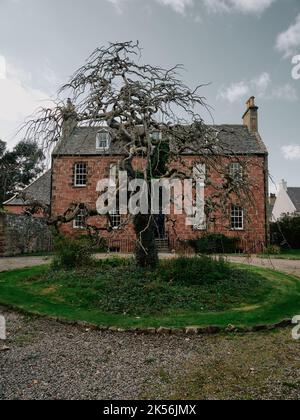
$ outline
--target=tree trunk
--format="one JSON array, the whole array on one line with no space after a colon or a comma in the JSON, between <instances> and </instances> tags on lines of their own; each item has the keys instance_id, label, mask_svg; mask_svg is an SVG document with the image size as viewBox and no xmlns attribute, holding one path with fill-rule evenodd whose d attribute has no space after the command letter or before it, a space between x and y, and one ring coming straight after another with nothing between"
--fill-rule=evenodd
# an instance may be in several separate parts
<instances>
[{"instance_id":1,"label":"tree trunk","mask_svg":"<svg viewBox=\"0 0 300 420\"><path fill-rule=\"evenodd\" d=\"M145 268L155 269L157 266L159 261L155 238L155 227L152 215L145 215L139 214L134 217L134 225L136 234L138 239L135 253L138 266Z\"/></svg>"}]
</instances>

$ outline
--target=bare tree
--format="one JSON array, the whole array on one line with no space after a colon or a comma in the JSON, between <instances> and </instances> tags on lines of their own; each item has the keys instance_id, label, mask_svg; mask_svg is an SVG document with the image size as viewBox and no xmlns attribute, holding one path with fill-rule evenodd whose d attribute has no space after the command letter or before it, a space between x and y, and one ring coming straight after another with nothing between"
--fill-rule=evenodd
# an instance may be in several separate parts
<instances>
[{"instance_id":1,"label":"bare tree","mask_svg":"<svg viewBox=\"0 0 300 420\"><path fill-rule=\"evenodd\" d=\"M50 149L63 136L68 137L74 128L74 123L92 127L104 126L109 129L113 142L118 144L124 157L119 168L126 171L129 181L141 176L149 185L152 178L190 177L192 170L181 157L186 150L204 157L207 164L224 175L227 170L219 157L224 151L218 141L218 132L204 124L202 116L203 110L210 110L200 92L202 85L191 89L182 82L179 73L183 68L179 65L169 69L141 64L141 50L138 43L123 42L96 49L87 61L59 91L60 97L69 99L66 107L63 100L50 109L41 109L35 117L26 123L26 137L37 139L41 142L44 148ZM156 222L153 216L139 214L132 217L137 238L136 256L139 265L145 267L155 267L158 260L154 231ZM81 209L79 203L70 203L70 208L63 214L50 219L48 223L57 225L71 221ZM235 183L224 179L222 198L217 206L222 207L232 192L238 190L241 194L241 188L236 188ZM143 172L137 174L133 164L135 158L143 159ZM99 228L86 224L90 232L101 234ZM95 214L95 209L85 208L87 217ZM216 186L214 194L220 198L221 186ZM176 161L180 163L180 170L174 165L169 164ZM208 216L215 205L212 200L211 207L207 211ZM159 131L160 136L152 135Z\"/></svg>"}]
</instances>

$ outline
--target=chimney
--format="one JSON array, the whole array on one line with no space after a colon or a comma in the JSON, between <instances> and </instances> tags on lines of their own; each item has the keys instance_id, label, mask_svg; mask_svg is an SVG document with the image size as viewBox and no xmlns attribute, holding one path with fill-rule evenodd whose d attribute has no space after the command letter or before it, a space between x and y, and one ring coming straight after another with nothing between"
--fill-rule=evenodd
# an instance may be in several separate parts
<instances>
[{"instance_id":1,"label":"chimney","mask_svg":"<svg viewBox=\"0 0 300 420\"><path fill-rule=\"evenodd\" d=\"M280 184L279 187L280 191L281 190L287 191L288 189L288 185L287 181L286 181L283 179Z\"/></svg>"},{"instance_id":2,"label":"chimney","mask_svg":"<svg viewBox=\"0 0 300 420\"><path fill-rule=\"evenodd\" d=\"M259 109L255 104L255 97L253 96L246 102L247 109L243 116L243 120L244 126L248 127L250 133L258 133L258 109Z\"/></svg>"},{"instance_id":3,"label":"chimney","mask_svg":"<svg viewBox=\"0 0 300 420\"><path fill-rule=\"evenodd\" d=\"M76 109L71 100L72 99L68 99L67 101L67 105L63 108L62 109L62 115L63 119L62 128L62 137L65 138L69 137L77 126L77 116Z\"/></svg>"},{"instance_id":4,"label":"chimney","mask_svg":"<svg viewBox=\"0 0 300 420\"><path fill-rule=\"evenodd\" d=\"M272 206L274 206L277 198L276 195L276 194L271 193L269 199L269 204Z\"/></svg>"}]
</instances>

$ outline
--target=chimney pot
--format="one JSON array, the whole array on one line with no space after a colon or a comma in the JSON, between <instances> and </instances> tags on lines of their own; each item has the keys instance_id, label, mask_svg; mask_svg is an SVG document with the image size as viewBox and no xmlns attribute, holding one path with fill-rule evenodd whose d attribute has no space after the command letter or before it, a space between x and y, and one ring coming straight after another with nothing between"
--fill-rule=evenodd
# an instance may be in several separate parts
<instances>
[{"instance_id":1,"label":"chimney pot","mask_svg":"<svg viewBox=\"0 0 300 420\"><path fill-rule=\"evenodd\" d=\"M286 181L283 179L280 184L280 189L286 191L288 190L288 185L287 181Z\"/></svg>"},{"instance_id":2,"label":"chimney pot","mask_svg":"<svg viewBox=\"0 0 300 420\"><path fill-rule=\"evenodd\" d=\"M65 138L69 137L77 126L77 117L76 108L72 102L70 98L68 98L66 106L65 105L62 109L63 124L62 125L62 136Z\"/></svg>"},{"instance_id":3,"label":"chimney pot","mask_svg":"<svg viewBox=\"0 0 300 420\"><path fill-rule=\"evenodd\" d=\"M249 98L249 99L246 103L247 109L242 118L243 118L243 122L245 126L247 126L251 134L252 133L257 133L258 131L258 109L259 109L255 104L255 97L253 96Z\"/></svg>"}]
</instances>

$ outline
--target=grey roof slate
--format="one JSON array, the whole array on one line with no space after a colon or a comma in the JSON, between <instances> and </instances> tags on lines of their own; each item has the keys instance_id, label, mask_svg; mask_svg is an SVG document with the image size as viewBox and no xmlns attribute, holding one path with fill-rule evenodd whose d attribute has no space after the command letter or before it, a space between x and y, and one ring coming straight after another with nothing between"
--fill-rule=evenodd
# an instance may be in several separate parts
<instances>
[{"instance_id":1,"label":"grey roof slate","mask_svg":"<svg viewBox=\"0 0 300 420\"><path fill-rule=\"evenodd\" d=\"M4 205L13 206L25 205L29 203L29 199L30 201L34 200L39 201L47 205L50 205L51 193L51 170L49 170L22 191L22 193L25 193L28 200L24 201L22 198L17 195L12 198L4 203Z\"/></svg>"},{"instance_id":2,"label":"grey roof slate","mask_svg":"<svg viewBox=\"0 0 300 420\"><path fill-rule=\"evenodd\" d=\"M96 149L96 134L99 128L81 127L77 127L70 137L60 140L57 144L53 152L54 156L60 155L67 156L74 156L121 155L125 154L125 145L112 141L109 150L105 151L100 151ZM255 155L259 154L263 155L267 154L267 150L259 134L251 134L248 129L248 128L242 125L221 125L217 126L210 126L218 131L218 137L221 154L240 154ZM195 154L187 149L188 150L183 154Z\"/></svg>"},{"instance_id":3,"label":"grey roof slate","mask_svg":"<svg viewBox=\"0 0 300 420\"><path fill-rule=\"evenodd\" d=\"M287 191L288 194L291 200L295 206L298 213L299 211L300 213L300 188L295 188L289 187Z\"/></svg>"}]
</instances>

